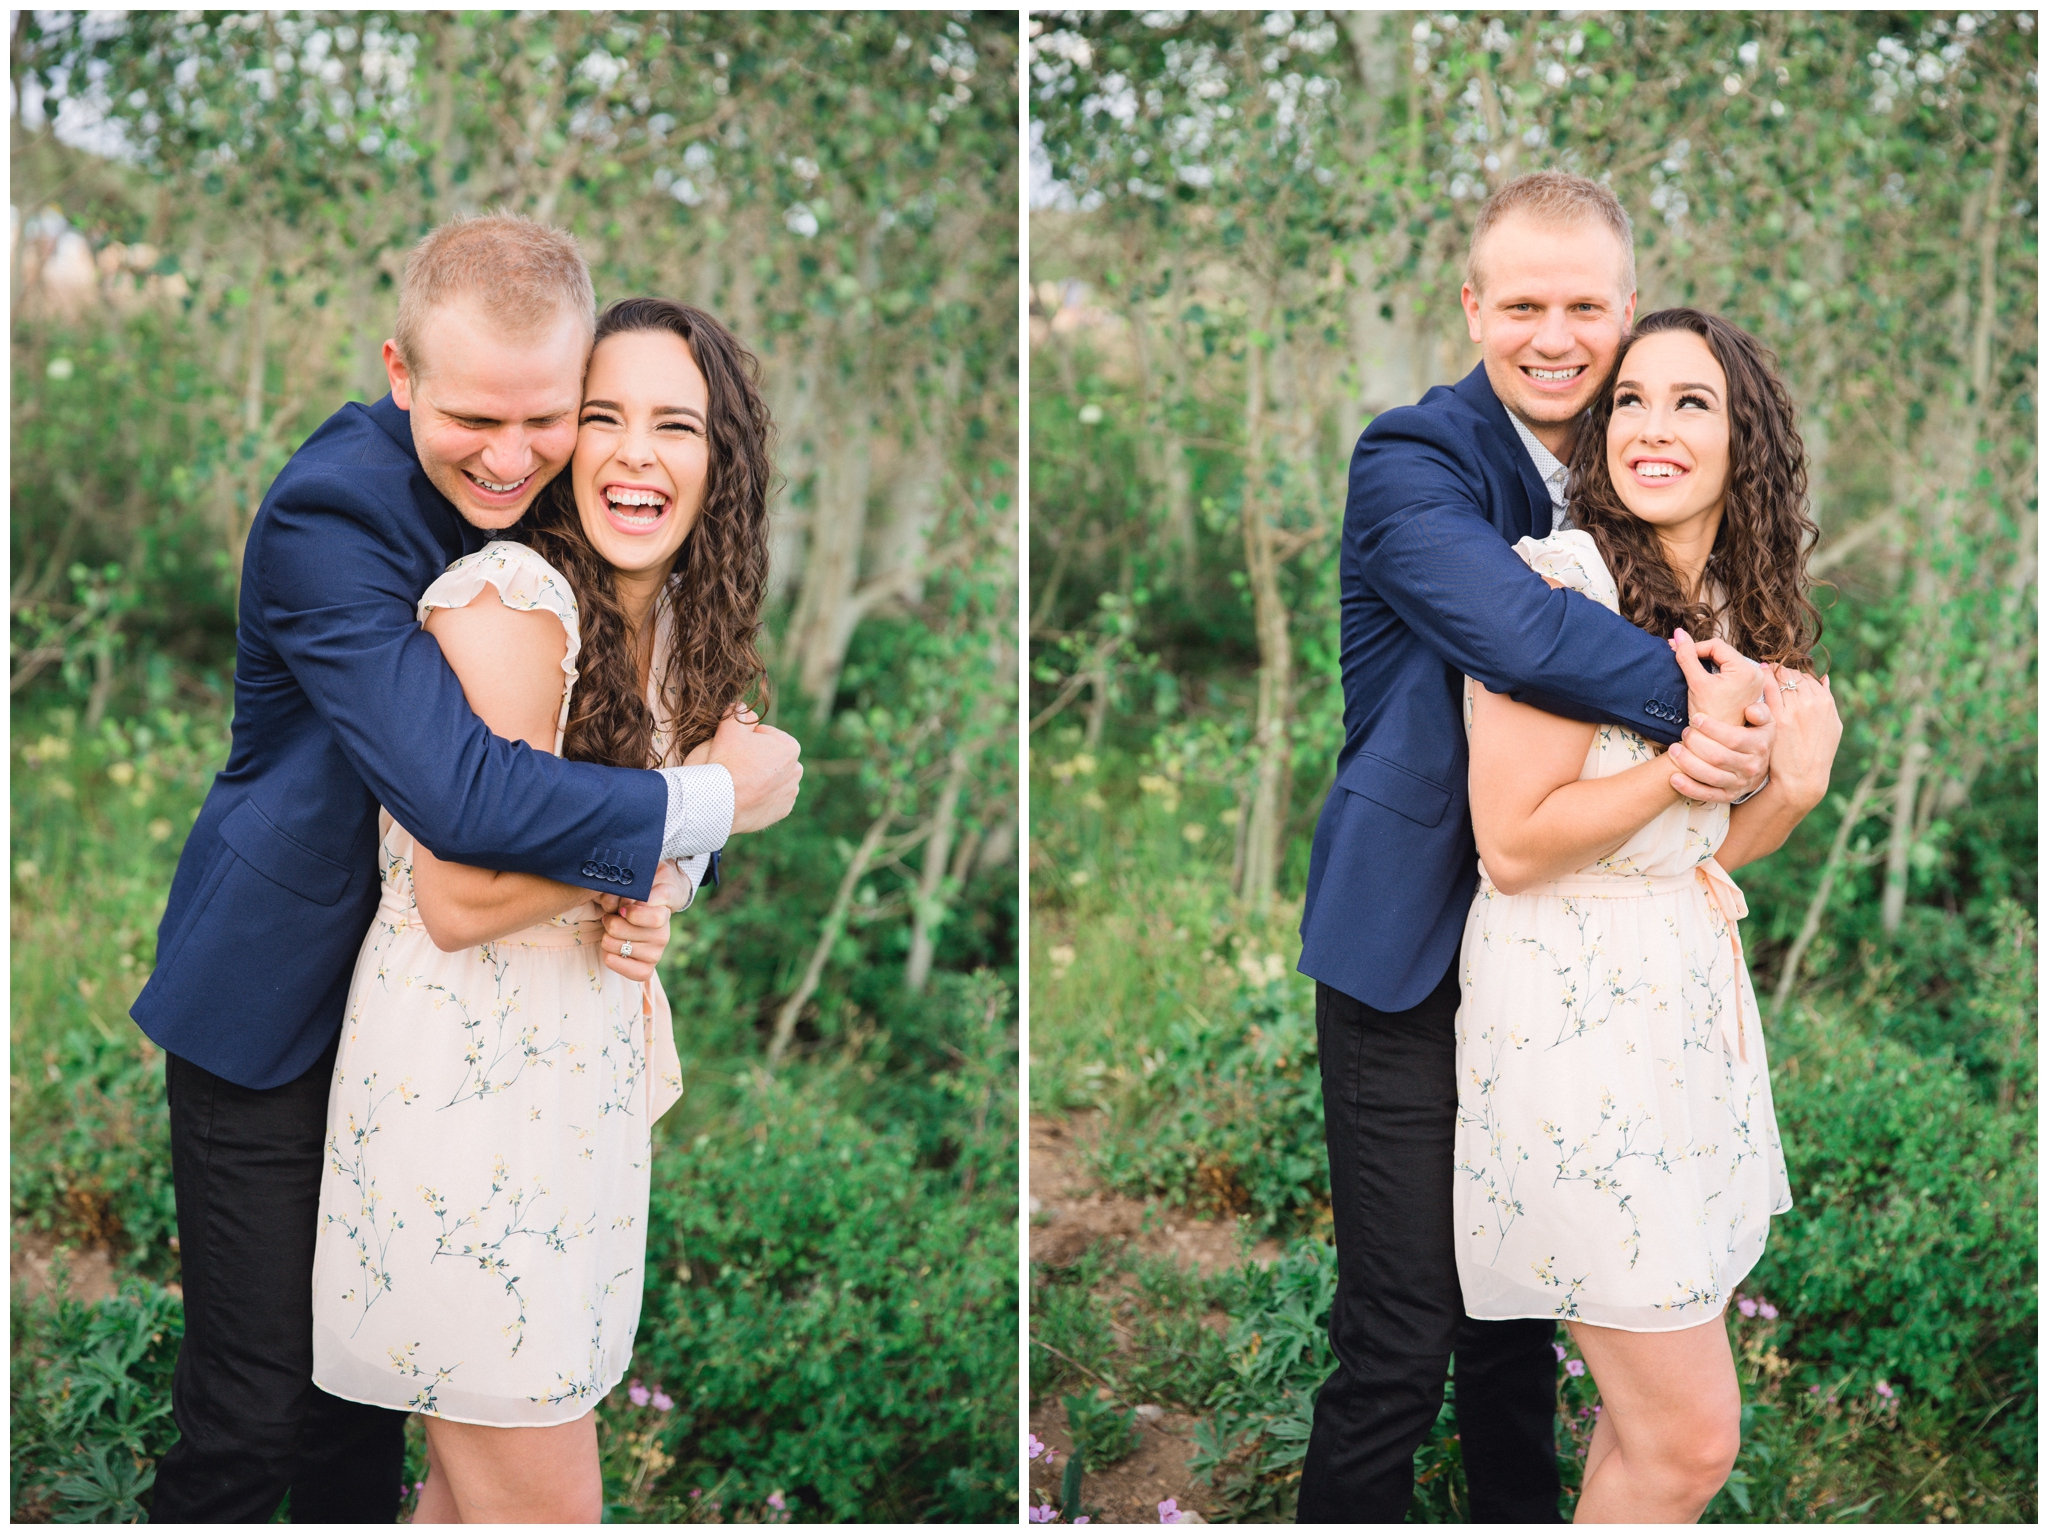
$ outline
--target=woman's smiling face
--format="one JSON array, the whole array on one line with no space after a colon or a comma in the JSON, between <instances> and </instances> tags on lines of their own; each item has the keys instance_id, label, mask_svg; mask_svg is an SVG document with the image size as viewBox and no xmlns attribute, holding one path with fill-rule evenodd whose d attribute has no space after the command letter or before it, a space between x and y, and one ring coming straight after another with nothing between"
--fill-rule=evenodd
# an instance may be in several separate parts
<instances>
[{"instance_id":1,"label":"woman's smiling face","mask_svg":"<svg viewBox=\"0 0 2048 1534\"><path fill-rule=\"evenodd\" d=\"M1612 391L1613 408L1607 431L1607 466L1617 494L1631 513L1665 532L1694 531L1710 539L1719 522L1727 487L1730 456L1728 388L1724 370L1703 338L1689 331L1673 330L1647 335L1627 347Z\"/></svg>"},{"instance_id":2,"label":"woman's smiling face","mask_svg":"<svg viewBox=\"0 0 2048 1534\"><path fill-rule=\"evenodd\" d=\"M622 573L665 575L702 510L708 472L708 385L687 343L669 330L621 332L598 342L589 362L571 478L581 525L596 551Z\"/></svg>"}]
</instances>

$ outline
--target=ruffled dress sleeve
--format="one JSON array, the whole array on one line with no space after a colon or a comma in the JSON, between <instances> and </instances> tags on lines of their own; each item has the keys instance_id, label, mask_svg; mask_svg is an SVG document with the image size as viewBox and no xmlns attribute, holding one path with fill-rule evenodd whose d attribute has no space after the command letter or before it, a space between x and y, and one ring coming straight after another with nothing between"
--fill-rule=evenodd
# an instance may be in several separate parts
<instances>
[{"instance_id":1,"label":"ruffled dress sleeve","mask_svg":"<svg viewBox=\"0 0 2048 1534\"><path fill-rule=\"evenodd\" d=\"M1591 534L1583 529L1568 529L1541 539L1525 537L1512 546L1515 553L1538 574L1548 577L1618 613L1618 587L1600 555Z\"/></svg>"},{"instance_id":2,"label":"ruffled dress sleeve","mask_svg":"<svg viewBox=\"0 0 2048 1534\"><path fill-rule=\"evenodd\" d=\"M508 541L494 541L481 550L454 562L430 586L417 603L417 617L423 624L432 608L464 608L488 585L495 588L504 606L519 611L545 610L557 616L566 631L567 644L562 664L563 683L554 750L559 755L569 713L571 693L578 674L576 662L580 652L579 616L575 595L566 578L531 548Z\"/></svg>"}]
</instances>

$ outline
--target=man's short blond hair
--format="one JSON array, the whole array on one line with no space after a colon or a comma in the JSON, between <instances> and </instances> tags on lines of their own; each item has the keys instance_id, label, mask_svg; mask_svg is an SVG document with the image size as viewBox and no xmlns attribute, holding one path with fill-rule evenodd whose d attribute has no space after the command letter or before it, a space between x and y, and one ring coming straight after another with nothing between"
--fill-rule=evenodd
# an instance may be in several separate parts
<instances>
[{"instance_id":1,"label":"man's short blond hair","mask_svg":"<svg viewBox=\"0 0 2048 1534\"><path fill-rule=\"evenodd\" d=\"M1475 253L1486 234L1505 217L1517 214L1552 225L1575 225L1587 222L1601 222L1615 234L1623 251L1623 295L1636 291L1636 275L1632 221L1609 187L1580 175L1549 169L1519 176L1497 189L1481 208L1469 243L1464 280L1477 294L1480 290Z\"/></svg>"},{"instance_id":2,"label":"man's short blond hair","mask_svg":"<svg viewBox=\"0 0 2048 1534\"><path fill-rule=\"evenodd\" d=\"M409 253L403 273L394 341L402 360L414 374L424 373L424 334L430 312L455 300L469 300L511 337L524 340L541 334L565 315L574 315L589 333L594 333L595 309L593 282L573 235L518 214L494 213L453 219L436 227Z\"/></svg>"}]
</instances>

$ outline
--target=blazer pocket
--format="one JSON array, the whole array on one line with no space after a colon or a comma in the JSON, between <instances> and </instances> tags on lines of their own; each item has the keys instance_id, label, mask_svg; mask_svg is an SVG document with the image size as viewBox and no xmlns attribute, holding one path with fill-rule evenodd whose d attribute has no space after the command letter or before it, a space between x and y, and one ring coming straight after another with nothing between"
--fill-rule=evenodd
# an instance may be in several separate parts
<instances>
[{"instance_id":1,"label":"blazer pocket","mask_svg":"<svg viewBox=\"0 0 2048 1534\"><path fill-rule=\"evenodd\" d=\"M1451 801L1451 792L1444 787L1380 756L1361 750L1338 776L1337 786L1371 800L1427 828L1439 824Z\"/></svg>"},{"instance_id":2,"label":"blazer pocket","mask_svg":"<svg viewBox=\"0 0 2048 1534\"><path fill-rule=\"evenodd\" d=\"M351 878L350 869L306 847L279 829L248 799L222 819L217 830L222 841L246 864L281 887L324 907L334 905L346 890Z\"/></svg>"}]
</instances>

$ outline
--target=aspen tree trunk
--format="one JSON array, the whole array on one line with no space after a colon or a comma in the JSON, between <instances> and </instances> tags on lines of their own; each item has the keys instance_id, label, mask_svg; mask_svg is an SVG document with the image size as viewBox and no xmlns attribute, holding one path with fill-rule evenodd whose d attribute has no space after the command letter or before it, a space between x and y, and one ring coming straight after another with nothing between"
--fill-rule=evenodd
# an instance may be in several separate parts
<instances>
[{"instance_id":1,"label":"aspen tree trunk","mask_svg":"<svg viewBox=\"0 0 2048 1534\"><path fill-rule=\"evenodd\" d=\"M1255 297L1247 349L1245 480L1242 520L1247 576L1253 595L1259 661L1254 739L1254 773L1240 892L1255 916L1270 911L1281 855L1286 781L1291 762L1291 745L1286 728L1291 701L1292 663L1289 616L1281 596L1276 530L1267 512L1265 475L1268 324L1273 306L1269 294Z\"/></svg>"},{"instance_id":2,"label":"aspen tree trunk","mask_svg":"<svg viewBox=\"0 0 2048 1534\"><path fill-rule=\"evenodd\" d=\"M906 968L905 989L919 994L927 983L934 958L937 933L946 911L943 896L959 801L969 776L966 752L957 746L950 755L948 772L934 814L933 827L923 849L923 861L917 894L914 902L911 944Z\"/></svg>"},{"instance_id":3,"label":"aspen tree trunk","mask_svg":"<svg viewBox=\"0 0 2048 1534\"><path fill-rule=\"evenodd\" d=\"M267 288L268 252L259 244L252 266L242 428L249 454L238 497L231 492L228 498L227 546L237 590L241 579L246 542L261 500L263 485L263 463L259 444L264 433L264 389L267 354L267 323L269 304Z\"/></svg>"},{"instance_id":4,"label":"aspen tree trunk","mask_svg":"<svg viewBox=\"0 0 2048 1534\"><path fill-rule=\"evenodd\" d=\"M1192 505L1192 476L1185 447L1171 426L1185 367L1177 333L1180 291L1177 275L1167 301L1170 311L1163 326L1143 301L1126 311L1132 339L1132 359L1137 372L1144 417L1136 443L1145 480L1163 498L1163 547L1172 554L1178 582L1185 588L1192 583L1196 550Z\"/></svg>"},{"instance_id":5,"label":"aspen tree trunk","mask_svg":"<svg viewBox=\"0 0 2048 1534\"><path fill-rule=\"evenodd\" d=\"M1954 387L1955 428L1948 434L1945 494L1938 492L1915 576L1915 604L1921 625L1933 624L1950 592L1959 508L1974 498L1973 488L1981 438L1989 409L1991 336L1997 305L1996 254L2006 172L2016 112L2008 111L2001 119L1993 147L1992 164L1974 234L1973 273L1965 272L1957 291L1967 296L1969 277L1975 277L1975 304L1968 331L1969 372ZM1933 720L1928 691L1935 679L1915 674L1915 698L1905 727L1899 775L1893 790L1892 821L1880 909L1881 929L1893 936L1901 925L1910 882L1912 845L1922 825L1921 778L1934 749L1926 737ZM1921 674L1940 663L1928 652L1933 646L1914 646L1921 656L1912 670Z\"/></svg>"},{"instance_id":6,"label":"aspen tree trunk","mask_svg":"<svg viewBox=\"0 0 2048 1534\"><path fill-rule=\"evenodd\" d=\"M1891 831L1887 852L1886 875L1881 904L1881 929L1888 935L1895 934L1902 920L1910 872L1910 861L1919 778L1929 749L1924 734L1928 711L1924 697L1914 702L1906 728L1898 777L1894 786Z\"/></svg>"},{"instance_id":7,"label":"aspen tree trunk","mask_svg":"<svg viewBox=\"0 0 2048 1534\"><path fill-rule=\"evenodd\" d=\"M812 499L810 531L802 586L791 627L800 691L810 700L815 721L822 723L829 715L836 684L855 621L854 600L865 533L872 468L872 433L865 400L849 397L858 391L849 390L824 430L824 447Z\"/></svg>"}]
</instances>

